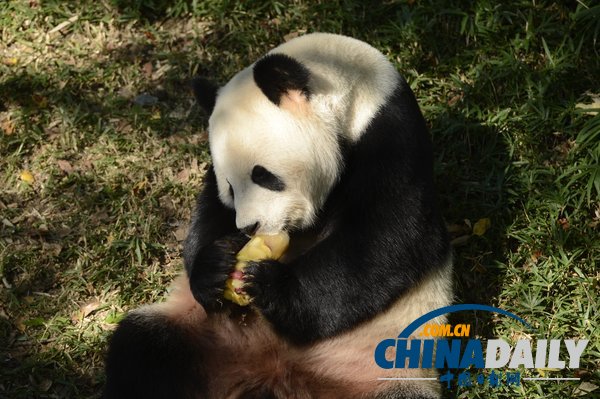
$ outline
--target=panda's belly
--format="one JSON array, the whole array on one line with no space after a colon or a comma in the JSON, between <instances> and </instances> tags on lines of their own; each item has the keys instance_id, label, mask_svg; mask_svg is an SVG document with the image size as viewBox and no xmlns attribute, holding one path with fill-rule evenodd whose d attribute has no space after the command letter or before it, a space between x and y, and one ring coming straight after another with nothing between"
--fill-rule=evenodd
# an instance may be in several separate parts
<instances>
[{"instance_id":1,"label":"panda's belly","mask_svg":"<svg viewBox=\"0 0 600 399\"><path fill-rule=\"evenodd\" d=\"M435 397L439 395L439 383L435 381L404 381L400 383L377 379L381 377L437 377L435 370L411 369L399 369L383 370L374 363L374 348L381 340L396 337L411 322L420 316L434 309L449 305L451 301L451 267L449 263L443 270L439 270L398 300L385 312L349 332L306 348L297 348L288 345L275 335L264 319L258 317L247 326L238 326L229 331L221 330L222 338L238 337L229 341L237 355L232 355L236 360L230 368L236 370L237 376L222 376L240 381L240 387L247 387L247 382L254 380L259 384L269 385L279 397L292 398L349 398L370 397L375 393L398 389L397 385L412 386L411 390L423 393L427 396ZM432 322L444 323L446 318L440 317ZM242 379L239 373L241 364L244 371ZM237 398L238 392L229 397Z\"/></svg>"},{"instance_id":2,"label":"panda's belly","mask_svg":"<svg viewBox=\"0 0 600 399\"><path fill-rule=\"evenodd\" d=\"M266 321L259 315L250 312L244 317L221 313L207 315L191 295L187 278L183 277L177 280L174 289L166 303L152 305L137 311L157 311L167 315L177 324L188 329L191 341L200 348L203 355L201 367L209 398L233 398L245 397L255 390L266 389L280 398L299 399L321 398L326 399L371 397L374 393L397 389L399 384L413 386L412 390L425 393L433 397L438 395L439 387L437 381L397 382L378 380L379 377L436 377L435 371L418 369L381 369L374 363L374 348L381 340L395 337L413 320L429 311L449 304L451 300L451 267L449 263L444 269L437 271L397 300L387 311L351 331L308 347L298 348L290 345L276 335ZM437 318L438 323L446 322L444 318Z\"/></svg>"},{"instance_id":3,"label":"panda's belly","mask_svg":"<svg viewBox=\"0 0 600 399\"><path fill-rule=\"evenodd\" d=\"M409 324L420 316L430 311L450 304L452 299L451 275L452 271L451 261L445 267L429 276L418 286L412 289L395 302L387 311L349 332L315 345L302 354L303 365L314 372L337 381L343 381L357 391L368 393L376 391L386 391L387 387L392 387L394 382L377 379L381 377L437 377L435 370L413 369L395 369L385 370L376 365L374 359L374 351L377 344L384 339L395 338ZM415 385L417 390L436 394L439 390L439 384L435 381L402 382ZM445 317L438 317L430 322L442 323L446 321Z\"/></svg>"}]
</instances>

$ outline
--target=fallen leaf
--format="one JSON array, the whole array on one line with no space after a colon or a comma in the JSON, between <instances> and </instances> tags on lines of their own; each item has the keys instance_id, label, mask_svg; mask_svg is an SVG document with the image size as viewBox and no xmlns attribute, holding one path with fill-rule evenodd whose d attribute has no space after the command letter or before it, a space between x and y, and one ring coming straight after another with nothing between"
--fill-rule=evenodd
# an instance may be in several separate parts
<instances>
[{"instance_id":1,"label":"fallen leaf","mask_svg":"<svg viewBox=\"0 0 600 399\"><path fill-rule=\"evenodd\" d=\"M598 389L598 386L592 383L584 381L578 387L574 392L575 395L580 396L584 396Z\"/></svg>"},{"instance_id":2,"label":"fallen leaf","mask_svg":"<svg viewBox=\"0 0 600 399\"><path fill-rule=\"evenodd\" d=\"M93 300L81 306L80 310L82 315L84 318L86 317L99 308L101 304L99 300Z\"/></svg>"},{"instance_id":3,"label":"fallen leaf","mask_svg":"<svg viewBox=\"0 0 600 399\"><path fill-rule=\"evenodd\" d=\"M558 219L558 223L564 231L565 231L569 230L570 226L570 224L567 218L565 217L563 217Z\"/></svg>"},{"instance_id":4,"label":"fallen leaf","mask_svg":"<svg viewBox=\"0 0 600 399\"><path fill-rule=\"evenodd\" d=\"M457 93L459 94L454 94L447 102L447 104L451 107L453 106L461 100L463 99L464 95L463 93Z\"/></svg>"},{"instance_id":5,"label":"fallen leaf","mask_svg":"<svg viewBox=\"0 0 600 399\"><path fill-rule=\"evenodd\" d=\"M189 181L191 173L189 169L182 169L181 171L177 173L176 180L177 182L181 183L185 183L188 181Z\"/></svg>"},{"instance_id":6,"label":"fallen leaf","mask_svg":"<svg viewBox=\"0 0 600 399\"><path fill-rule=\"evenodd\" d=\"M451 241L451 245L454 246L458 246L465 245L469 239L470 237L469 235L465 235L456 238Z\"/></svg>"},{"instance_id":7,"label":"fallen leaf","mask_svg":"<svg viewBox=\"0 0 600 399\"><path fill-rule=\"evenodd\" d=\"M12 120L8 119L4 119L0 124L0 128L6 136L7 135L11 135L14 133L15 127L14 123Z\"/></svg>"},{"instance_id":8,"label":"fallen leaf","mask_svg":"<svg viewBox=\"0 0 600 399\"><path fill-rule=\"evenodd\" d=\"M67 174L71 174L73 171L74 170L73 167L69 161L65 160L58 160L57 163L58 166L61 171Z\"/></svg>"},{"instance_id":9,"label":"fallen leaf","mask_svg":"<svg viewBox=\"0 0 600 399\"><path fill-rule=\"evenodd\" d=\"M535 264L537 263L539 258L543 255L541 251L539 250L537 250L532 253L530 258L531 262Z\"/></svg>"},{"instance_id":10,"label":"fallen leaf","mask_svg":"<svg viewBox=\"0 0 600 399\"><path fill-rule=\"evenodd\" d=\"M3 64L4 64L8 66L13 66L18 64L18 59L15 57L9 57L3 59Z\"/></svg>"},{"instance_id":11,"label":"fallen leaf","mask_svg":"<svg viewBox=\"0 0 600 399\"><path fill-rule=\"evenodd\" d=\"M35 181L35 179L33 175L30 171L26 170L23 170L20 175L20 179L25 182L29 184L33 184Z\"/></svg>"},{"instance_id":12,"label":"fallen leaf","mask_svg":"<svg viewBox=\"0 0 600 399\"><path fill-rule=\"evenodd\" d=\"M153 65L151 62L147 62L142 66L142 70L147 79L152 77L153 69Z\"/></svg>"},{"instance_id":13,"label":"fallen leaf","mask_svg":"<svg viewBox=\"0 0 600 399\"><path fill-rule=\"evenodd\" d=\"M184 241L187 235L188 230L186 226L180 226L174 231L174 235L177 241L180 242Z\"/></svg>"},{"instance_id":14,"label":"fallen leaf","mask_svg":"<svg viewBox=\"0 0 600 399\"><path fill-rule=\"evenodd\" d=\"M474 224L473 229L473 234L480 236L484 235L487 230L491 227L491 220L488 218L483 218L481 219L480 219Z\"/></svg>"}]
</instances>

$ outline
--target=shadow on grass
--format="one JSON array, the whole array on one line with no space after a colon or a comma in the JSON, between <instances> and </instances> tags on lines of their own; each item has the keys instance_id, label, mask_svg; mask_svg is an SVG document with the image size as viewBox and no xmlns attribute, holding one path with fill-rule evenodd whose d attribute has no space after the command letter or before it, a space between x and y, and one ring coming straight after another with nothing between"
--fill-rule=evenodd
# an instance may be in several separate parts
<instances>
[{"instance_id":1,"label":"shadow on grass","mask_svg":"<svg viewBox=\"0 0 600 399\"><path fill-rule=\"evenodd\" d=\"M448 224L454 229L455 255L454 261L456 302L494 305L493 301L501 290L502 272L497 268L496 263L505 261L506 242L505 233L513 218L512 212L507 208L505 183L509 160L507 150L500 134L497 129L487 126L476 120L466 118L457 111L443 116L432 122L432 127L436 156L436 178L441 206ZM493 336L489 321L492 316L488 313L475 314L471 312L453 313L450 318L453 323L466 323L472 325L471 335ZM482 218L489 218L492 224L489 230L482 236L472 235L465 219L469 220L472 225Z\"/></svg>"},{"instance_id":2,"label":"shadow on grass","mask_svg":"<svg viewBox=\"0 0 600 399\"><path fill-rule=\"evenodd\" d=\"M467 11L453 1L428 2L422 7L388 3L374 7L353 1L347 2L325 2L307 7L308 13L277 24L269 22L279 14L269 12L269 1L249 19L264 31L251 32L226 23L216 24L201 42L216 44L212 51L240 53L237 59L220 57L199 59L193 48L177 48L159 56L172 67L159 79L145 81L136 93L125 94L105 83L97 72L136 64L140 68L159 57L153 44L122 45L109 51L108 60L83 68L64 66L55 68L52 75L19 71L0 82L0 110L12 106L20 107L27 130L24 135L4 138L3 151L9 154L23 146L26 153L50 138L48 110L57 109L81 131L80 150L100 139L95 134L111 119L123 120L108 136L109 141L122 140L127 124L166 141L183 126L197 132L205 126L207 120L196 107L183 119L168 116L179 107L189 110L190 96L186 88L190 67L203 75L225 82L227 72L236 69L229 62L246 65L254 61L253 55L280 43L285 34L306 29L345 33L370 42L396 58L405 70L414 69L420 74L448 74L465 60L478 63L477 51L485 48L464 44L470 33L462 33L454 40L464 17L486 2L479 2ZM512 105L512 92L503 98L496 97L494 82L502 93L504 80L514 79L515 87L527 87L525 76L529 73L517 60L512 64L494 64L493 79L483 74L469 84L469 91L480 97L466 97L454 106L442 104L429 116L436 156L435 170L442 212L449 224L464 225L464 218L474 222L482 218L490 218L493 226L482 236L473 236L455 250L456 302L493 305L502 287L503 273L497 265L505 262L512 245L505 233L519 210L511 207L508 190L515 170L511 167L508 145L502 132L484 118L474 116L467 111L476 106L492 110ZM56 212L46 218L46 230L27 221L13 229L3 226L0 236L21 239L36 250L26 258L10 253L3 261L3 274L10 282L23 272L24 265L42 262L50 266L19 281L11 293L2 292L2 298L16 308L22 307L31 292L56 290L67 278L61 265L75 265L82 255L78 248L90 241L105 243L109 225L120 223L134 225L129 234L143 236L143 263L136 267L128 267L137 245L134 240L125 240L108 250L91 248L95 257L108 256L115 261L107 271L99 272L89 267L83 271L101 285L116 280L137 284L149 260L161 261L165 250L151 245L165 240L173 213L159 202L145 201L143 192L133 190L132 182L99 180L91 173L54 180L47 197L36 198L41 192L34 192L25 200L2 194L3 203L54 208ZM85 374L72 362L48 359L16 340L21 333L14 324L0 320L0 338L11 345L0 349L11 356L2 355L7 378L18 378L19 392L27 397L28 375L37 375L38 394L44 397L44 379L55 380L51 392L75 391L85 395L97 392L100 381ZM169 13L178 14L174 7L192 6L192 1L111 1L123 17L159 22ZM472 335L493 336L491 314L452 314L451 320L472 324ZM216 10L200 10L215 20L226 17L228 2L217 2ZM154 230L148 235L139 230L144 221L138 216L141 208L142 215L155 215ZM155 97L157 103L144 107L135 105L132 100L143 92ZM512 27L499 21L497 35L508 42L514 32ZM197 156L205 156L206 146L187 145L183 152ZM561 92L539 93L541 105L561 97ZM45 252L49 244L67 245L56 256ZM237 5L240 16L253 12L253 5ZM57 309L47 308L36 317L51 317ZM85 84L69 76L90 76ZM426 87L418 89L418 94L428 96ZM474 18L465 18L467 30ZM89 265L101 259L83 259ZM576 89L586 89L583 80ZM122 290L135 291L130 285ZM125 208L115 210L115 203ZM127 205L134 198L135 206Z\"/></svg>"},{"instance_id":3,"label":"shadow on grass","mask_svg":"<svg viewBox=\"0 0 600 399\"><path fill-rule=\"evenodd\" d=\"M162 78L149 83L143 91L157 98L157 103L147 108L132 104L137 92L130 99L112 91L100 81L88 82L70 78L77 75L92 76L106 65L93 65L86 69L63 66L55 68L53 75L20 71L3 78L0 87L2 109L18 109L22 131L14 135L1 135L2 154L18 154L19 159L31 156L47 145L67 138L65 133L51 127L58 116L60 124L68 122L69 133L76 135L77 145L56 157L70 160L75 170L67 173L50 164L44 182L21 192L1 190L2 220L15 222L0 224L0 238L9 242L0 260L0 271L6 288L0 289L0 398L6 393L11 397L98 397L102 380L102 359L98 358L98 349L106 345L107 332L96 332L96 347L86 348L88 338L81 340L81 348L68 347L70 342L54 342L57 335L76 333L70 319L74 306L115 286L115 282L124 282L120 288L130 293L151 272L150 263L163 263L166 256L175 252L178 245L172 235L175 225L189 210L183 211L162 201L176 196L179 189L169 182L160 182L158 189L151 184L153 176L146 176L151 182L136 188L125 171L106 177L91 163L79 158L87 149L103 142L109 145L144 145L145 133L165 142L170 138L203 131L207 118L194 106L190 109L191 95L186 89L185 72L176 64ZM115 49L109 61L122 64L150 56L145 48ZM201 142L196 147L184 140L173 142L173 151L202 159L206 156L206 145ZM171 56L185 64L192 62L193 54L176 53ZM191 113L171 119L169 113L178 108ZM121 226L123 237L108 237L115 226ZM61 326L66 330L61 333L52 330L44 333L44 328L55 329ZM72 293L63 293L65 286L74 289ZM157 119L151 116L157 113L167 116ZM108 130L112 120L120 121ZM135 295L139 303L144 294ZM5 319L5 309L11 318ZM57 297L63 298L57 306Z\"/></svg>"},{"instance_id":4,"label":"shadow on grass","mask_svg":"<svg viewBox=\"0 0 600 399\"><path fill-rule=\"evenodd\" d=\"M25 359L8 357L3 355L0 374L3 382L3 387L0 391L0 395L8 392L11 396L1 396L7 398L37 398L41 399L48 398L87 398L92 399L101 397L102 379L97 373L96 376L83 374L80 367L70 367L63 362L58 363L54 360L45 358L34 351L26 355ZM20 349L27 351L26 347Z\"/></svg>"},{"instance_id":5,"label":"shadow on grass","mask_svg":"<svg viewBox=\"0 0 600 399\"><path fill-rule=\"evenodd\" d=\"M47 122L44 118L47 110L57 108L79 129L88 133L82 136L81 149L93 144L100 138L91 134L112 118L119 118L134 127L165 139L174 133L173 123L187 125L199 131L206 123L205 117L196 109L182 122L167 118L153 119L153 114L167 115L185 101L187 65L199 62L193 52L177 51L168 54L166 60L173 66L161 79L149 82L139 92L127 97L105 85L100 78L92 78L98 70L136 63L141 67L155 58L153 45L125 46L111 50L107 61L92 65L89 70L66 66L58 68L54 75L34 74L19 72L0 83L0 93L10 93L11 97L3 99L4 107L18 105L25 116L30 116L35 137L20 136L9 140L4 151L13 152L21 145L42 142L48 139ZM506 152L496 132L477 121L462 117L460 113L449 113L431 122L435 142L437 163L436 170L443 212L451 224L466 218L491 217L494 222L493 235L469 243L467 247L457 249L456 268L459 301L490 304L499 289L495 282L502 278L491 265L501 254L501 249L495 244L503 234L502 226L509 222L510 215L495 216L494 212L502 208L502 182L507 160ZM13 237L23 239L41 252L47 244L70 244L55 256L46 253L35 259L9 258L5 261L4 274L10 281L23 271L19 263L27 264L41 261L51 266L17 283L9 298L14 303L23 301L30 293L52 291L65 282L65 277L60 265L76 264L81 254L77 249L80 236L89 241L105 242L105 226L116 223L121 216L113 208L114 203L127 203L129 196L136 195L125 182L116 182L116 188L109 182L96 180L93 176L74 176L55 182L51 189L62 194L60 198L46 198L43 207L53 207L56 212L46 218L47 231L40 233L40 226L19 226L9 234ZM86 395L96 393L102 381L84 374L75 363L49 359L15 340L20 334L15 325L4 325L2 334L13 344L4 349L9 355L4 365L16 372L6 374L7 378L15 378L15 394L32 394L28 376L35 375L35 389L40 398L65 391ZM411 17L404 5L393 8L376 8L377 13L369 14L366 7L355 4L339 27L367 39L378 35L360 33L372 31L381 24L378 20L382 13L391 12L409 24ZM125 245L108 254L103 250L96 251L96 255L108 255L115 260L109 271L93 279L95 284L110 285L111 280L125 280L123 274L130 275L131 284L139 278L140 268L127 266L134 248ZM158 18L170 2L138 2L140 15L151 18ZM221 62L202 60L198 68L202 74L224 80ZM161 207L142 202L138 206L147 206L143 212L158 215L157 225L168 225L169 221ZM148 107L133 105L133 98L143 92L152 95L158 102ZM224 26L212 33L213 38L235 41ZM62 85L56 77L90 76L92 80L82 87L80 80L66 79ZM157 249L143 253L145 257L159 260L164 251ZM46 309L36 317L52 317L56 309ZM417 63L422 67L431 67L435 56ZM408 62L417 62L421 53L416 51ZM7 203L23 202L19 199L0 198ZM65 224L70 228L68 234L58 230ZM46 381L53 381L54 386L44 391ZM166 233L158 231L150 239L157 239ZM39 205L38 199L32 198L29 204ZM89 267L84 273L94 273ZM255 61L247 59L245 64Z\"/></svg>"}]
</instances>

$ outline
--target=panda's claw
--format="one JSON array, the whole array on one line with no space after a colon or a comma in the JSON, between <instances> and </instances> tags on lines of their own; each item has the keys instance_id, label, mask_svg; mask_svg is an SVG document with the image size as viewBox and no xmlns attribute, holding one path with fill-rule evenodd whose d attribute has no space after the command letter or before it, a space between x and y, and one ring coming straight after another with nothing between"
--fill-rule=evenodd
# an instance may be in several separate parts
<instances>
[{"instance_id":1,"label":"panda's claw","mask_svg":"<svg viewBox=\"0 0 600 399\"><path fill-rule=\"evenodd\" d=\"M227 280L232 272L237 261L236 254L247 241L247 238L239 234L236 234L224 237L205 247L197 258L189 277L191 290L194 297L207 311L218 311L226 308L222 299L226 280Z\"/></svg>"},{"instance_id":2,"label":"panda's claw","mask_svg":"<svg viewBox=\"0 0 600 399\"><path fill-rule=\"evenodd\" d=\"M243 289L252 299L252 304L264 313L272 309L274 305L281 306L286 295L289 280L286 276L288 267L275 260L250 261L244 270L244 285Z\"/></svg>"}]
</instances>

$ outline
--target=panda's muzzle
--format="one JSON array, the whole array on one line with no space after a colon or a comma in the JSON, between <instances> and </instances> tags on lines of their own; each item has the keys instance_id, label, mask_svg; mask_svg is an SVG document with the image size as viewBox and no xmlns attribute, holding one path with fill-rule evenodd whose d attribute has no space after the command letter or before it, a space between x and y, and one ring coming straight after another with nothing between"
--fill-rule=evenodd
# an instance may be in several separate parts
<instances>
[{"instance_id":1,"label":"panda's muzzle","mask_svg":"<svg viewBox=\"0 0 600 399\"><path fill-rule=\"evenodd\" d=\"M256 223L249 225L246 226L239 229L242 233L248 236L253 236L256 232L260 226L259 222L256 222Z\"/></svg>"}]
</instances>

